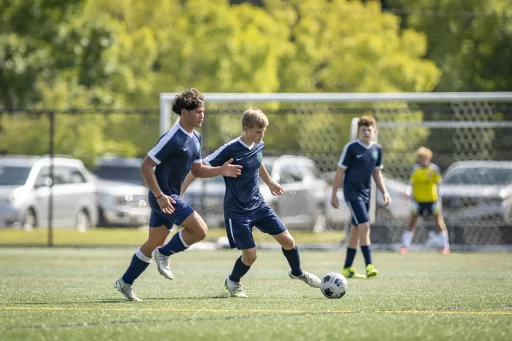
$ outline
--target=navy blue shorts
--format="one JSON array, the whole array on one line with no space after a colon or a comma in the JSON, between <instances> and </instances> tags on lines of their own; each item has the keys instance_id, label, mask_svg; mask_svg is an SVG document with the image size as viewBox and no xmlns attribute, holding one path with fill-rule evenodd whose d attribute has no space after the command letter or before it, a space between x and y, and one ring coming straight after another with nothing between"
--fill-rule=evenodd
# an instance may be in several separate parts
<instances>
[{"instance_id":1,"label":"navy blue shorts","mask_svg":"<svg viewBox=\"0 0 512 341\"><path fill-rule=\"evenodd\" d=\"M177 195L174 194L169 196L177 202L172 204L175 210L172 214L169 214L162 212L159 206L150 200L151 212L150 216L149 227L159 227L165 225L170 231L174 225L181 225L186 218L192 214L194 210L188 203L184 201Z\"/></svg>"},{"instance_id":2,"label":"navy blue shorts","mask_svg":"<svg viewBox=\"0 0 512 341\"><path fill-rule=\"evenodd\" d=\"M253 238L252 231L253 227L257 227L261 231L270 235L277 235L287 231L286 227L280 219L270 207L265 205L254 213L246 217L225 217L225 224L229 243L231 248L236 248L240 250L253 248L256 246Z\"/></svg>"},{"instance_id":3,"label":"navy blue shorts","mask_svg":"<svg viewBox=\"0 0 512 341\"><path fill-rule=\"evenodd\" d=\"M440 207L437 202L424 202L420 203L415 201L412 201L411 210L413 215L424 216L436 215L440 213Z\"/></svg>"},{"instance_id":4,"label":"navy blue shorts","mask_svg":"<svg viewBox=\"0 0 512 341\"><path fill-rule=\"evenodd\" d=\"M370 202L366 202L361 200L352 200L347 202L347 204L351 213L352 218L351 223L356 226L365 223L369 221L369 214Z\"/></svg>"}]
</instances>

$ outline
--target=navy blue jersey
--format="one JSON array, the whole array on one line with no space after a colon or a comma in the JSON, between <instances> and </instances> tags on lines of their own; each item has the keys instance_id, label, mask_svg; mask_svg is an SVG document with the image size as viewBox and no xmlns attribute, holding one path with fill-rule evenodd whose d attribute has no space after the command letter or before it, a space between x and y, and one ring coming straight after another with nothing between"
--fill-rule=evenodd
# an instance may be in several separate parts
<instances>
[{"instance_id":1,"label":"navy blue jersey","mask_svg":"<svg viewBox=\"0 0 512 341\"><path fill-rule=\"evenodd\" d=\"M258 183L260 165L261 165L264 147L264 141L258 144L246 145L239 137L224 145L212 154L208 156L204 159L204 163L211 166L221 166L227 161L232 158L233 160L232 164L242 165L243 167L240 175L236 178L228 177L224 177L226 188L224 200L224 211L226 217L231 218L242 216L246 216L261 206L264 202L263 196L261 195Z\"/></svg>"},{"instance_id":2,"label":"navy blue jersey","mask_svg":"<svg viewBox=\"0 0 512 341\"><path fill-rule=\"evenodd\" d=\"M339 167L346 169L344 178L343 187L344 195L346 201L357 200L369 201L370 197L371 179L374 169L378 168L382 170L382 149L380 145L373 143L368 147L359 140L355 140L345 145L338 164Z\"/></svg>"},{"instance_id":3,"label":"navy blue jersey","mask_svg":"<svg viewBox=\"0 0 512 341\"><path fill-rule=\"evenodd\" d=\"M171 129L161 136L156 146L148 152L148 156L158 165L155 168L155 175L159 186L163 193L167 195L175 194L179 196L182 183L191 169L193 163L201 163L201 138L199 133L195 131L190 133L183 129L180 124L175 124ZM150 190L149 199L157 201Z\"/></svg>"}]
</instances>

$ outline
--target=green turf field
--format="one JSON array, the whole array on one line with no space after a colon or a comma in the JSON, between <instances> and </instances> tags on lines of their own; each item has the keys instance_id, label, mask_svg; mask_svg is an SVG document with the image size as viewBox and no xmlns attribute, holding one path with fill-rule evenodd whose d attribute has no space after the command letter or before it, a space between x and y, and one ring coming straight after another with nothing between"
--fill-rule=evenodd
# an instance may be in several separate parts
<instances>
[{"instance_id":1,"label":"green turf field","mask_svg":"<svg viewBox=\"0 0 512 341\"><path fill-rule=\"evenodd\" d=\"M126 302L113 287L113 283L124 271L133 253L133 248L108 249L32 248L11 248L0 248L0 340L309 340L510 340L512 335L512 254L454 253L446 257L436 253L409 254L405 256L393 253L374 252L375 263L380 271L379 277L369 280L349 280L348 294L340 300L326 300L319 291L287 277L287 265L280 251L261 251L256 263L243 281L248 299L227 298L223 288L223 282L238 254L234 251L190 251L174 256L172 266L176 280L168 281L159 275L153 263L136 283L136 293L145 301L141 303ZM339 270L344 255L339 252L302 252L303 268L320 275ZM361 266L361 256L357 255L357 265Z\"/></svg>"}]
</instances>

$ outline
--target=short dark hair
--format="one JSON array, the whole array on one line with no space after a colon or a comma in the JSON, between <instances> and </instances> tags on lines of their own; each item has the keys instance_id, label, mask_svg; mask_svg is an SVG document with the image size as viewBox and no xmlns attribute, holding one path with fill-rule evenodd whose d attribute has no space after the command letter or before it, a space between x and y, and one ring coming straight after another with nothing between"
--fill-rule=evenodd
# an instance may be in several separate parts
<instances>
[{"instance_id":1,"label":"short dark hair","mask_svg":"<svg viewBox=\"0 0 512 341\"><path fill-rule=\"evenodd\" d=\"M195 88L191 88L186 90L175 96L175 98L172 104L172 111L181 116L182 109L190 110L194 110L200 107L203 103L204 99L204 95Z\"/></svg>"}]
</instances>

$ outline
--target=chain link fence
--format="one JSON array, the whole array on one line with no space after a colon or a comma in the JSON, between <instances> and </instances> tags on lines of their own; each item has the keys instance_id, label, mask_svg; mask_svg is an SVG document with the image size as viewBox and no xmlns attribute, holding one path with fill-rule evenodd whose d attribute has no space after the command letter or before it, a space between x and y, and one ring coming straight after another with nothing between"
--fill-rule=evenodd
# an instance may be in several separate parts
<instances>
[{"instance_id":1,"label":"chain link fence","mask_svg":"<svg viewBox=\"0 0 512 341\"><path fill-rule=\"evenodd\" d=\"M262 193L290 229L311 230L317 232L333 229L343 229L350 217L345 207L335 211L329 204L332 180L342 148L350 139L350 122L355 117L372 114L378 121L378 138L384 149L384 175L394 203L389 207L381 207L378 195L375 219L372 229L372 239L376 244L391 245L399 243L409 217L409 202L405 195L410 170L415 163L415 152L419 146L426 146L434 152L433 160L444 172L458 162L475 162L473 172L463 171L468 176L455 179L453 185L442 184L444 214L452 243L462 248L485 247L497 248L512 243L512 199L510 194L512 167L512 99L505 100L415 101L350 100L344 101L250 100L210 101L207 94L205 123L200 130L203 138L203 157L241 134L241 114L248 106L257 106L267 114L271 124L266 131L264 161L274 178L284 186L286 194L278 198L273 197L261 186ZM94 208L87 209L88 219L85 230L96 227L131 227L147 225L148 207L137 170L137 164L156 143L162 128L162 119L157 110L94 110L0 111L0 161L15 155L53 155L56 160L63 154L83 162L86 173L98 180L98 167L104 166L107 181L95 189ZM30 210L34 213L32 228L83 229L83 207L68 204L79 199L57 200L66 185L58 181L80 182L68 174L68 180L55 178L60 169L55 168L46 175L51 180L34 189L36 201L23 203L11 189L2 193L2 211L0 221L3 227L26 228ZM195 181L187 192L187 199L205 219L211 228L223 226L222 214L224 187L222 178ZM420 223L413 242L418 245L432 242L433 222L427 219ZM111 183L116 177L127 182L132 177L132 187ZM0 177L6 176L10 160L0 164ZM67 222L59 221L63 211L69 216ZM37 208L29 205L37 205L46 200L47 204ZM0 186L8 188L6 179ZM172 115L171 124L178 116ZM33 181L39 178L34 172ZM21 186L22 178L15 186Z\"/></svg>"}]
</instances>

